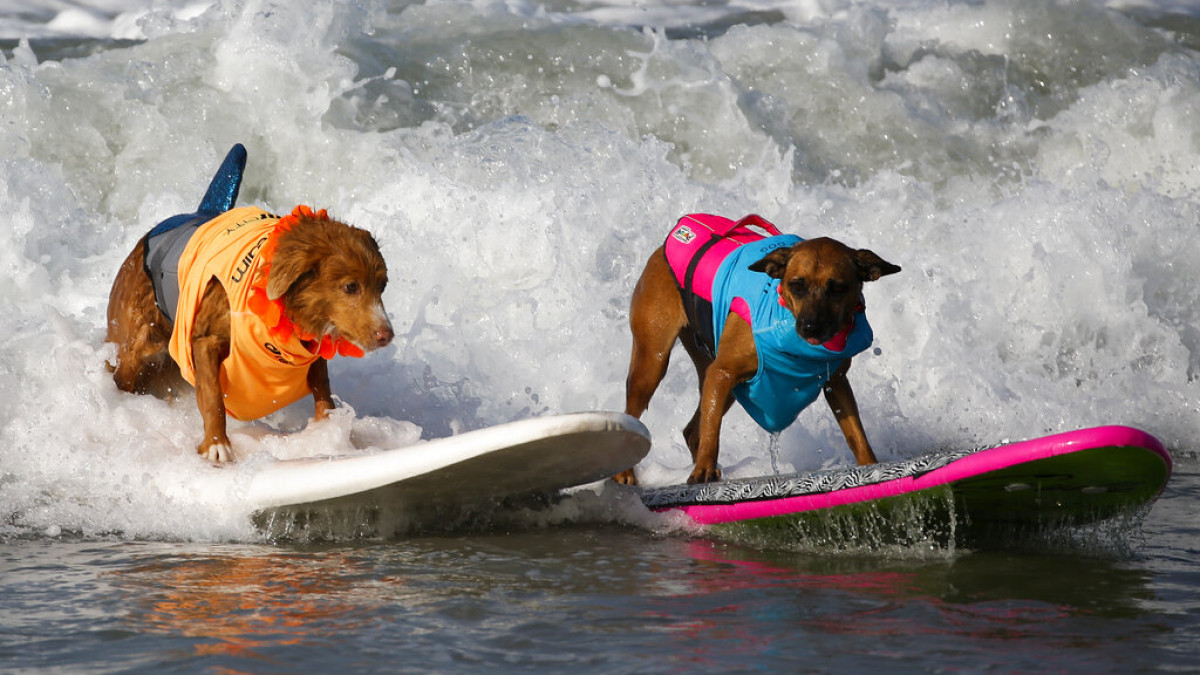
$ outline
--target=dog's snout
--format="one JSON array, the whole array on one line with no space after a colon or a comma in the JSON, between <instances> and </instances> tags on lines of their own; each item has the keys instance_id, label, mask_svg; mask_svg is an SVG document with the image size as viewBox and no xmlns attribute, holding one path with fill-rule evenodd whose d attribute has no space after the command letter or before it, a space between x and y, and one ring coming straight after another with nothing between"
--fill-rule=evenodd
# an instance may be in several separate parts
<instances>
[{"instance_id":1,"label":"dog's snout","mask_svg":"<svg viewBox=\"0 0 1200 675\"><path fill-rule=\"evenodd\" d=\"M816 317L812 318L797 317L796 326L796 333L803 339L812 344L821 344L829 340L836 331L836 326L832 323Z\"/></svg>"},{"instance_id":2,"label":"dog's snout","mask_svg":"<svg viewBox=\"0 0 1200 675\"><path fill-rule=\"evenodd\" d=\"M369 329L370 331L369 339L373 341L373 348L376 349L384 347L390 344L394 338L394 329L381 302L376 304L373 319L373 328Z\"/></svg>"},{"instance_id":3,"label":"dog's snout","mask_svg":"<svg viewBox=\"0 0 1200 675\"><path fill-rule=\"evenodd\" d=\"M384 324L376 329L374 335L377 347L381 348L387 346L394 338L394 330L390 324Z\"/></svg>"},{"instance_id":4,"label":"dog's snout","mask_svg":"<svg viewBox=\"0 0 1200 675\"><path fill-rule=\"evenodd\" d=\"M797 334L811 344L819 344L822 340L821 329L814 323L797 324Z\"/></svg>"}]
</instances>

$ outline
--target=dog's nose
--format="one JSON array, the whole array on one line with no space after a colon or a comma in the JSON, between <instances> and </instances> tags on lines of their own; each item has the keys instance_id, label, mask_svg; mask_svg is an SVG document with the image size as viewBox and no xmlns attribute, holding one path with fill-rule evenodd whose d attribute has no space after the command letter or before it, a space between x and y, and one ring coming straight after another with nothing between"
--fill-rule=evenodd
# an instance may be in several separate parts
<instances>
[{"instance_id":1,"label":"dog's nose","mask_svg":"<svg viewBox=\"0 0 1200 675\"><path fill-rule=\"evenodd\" d=\"M385 325L376 329L374 336L377 346L381 348L388 345L393 340L394 336L393 328L389 325Z\"/></svg>"},{"instance_id":2,"label":"dog's nose","mask_svg":"<svg viewBox=\"0 0 1200 675\"><path fill-rule=\"evenodd\" d=\"M825 331L819 322L813 321L797 321L797 334L803 339L812 344L820 344L828 340L833 335L824 335Z\"/></svg>"}]
</instances>

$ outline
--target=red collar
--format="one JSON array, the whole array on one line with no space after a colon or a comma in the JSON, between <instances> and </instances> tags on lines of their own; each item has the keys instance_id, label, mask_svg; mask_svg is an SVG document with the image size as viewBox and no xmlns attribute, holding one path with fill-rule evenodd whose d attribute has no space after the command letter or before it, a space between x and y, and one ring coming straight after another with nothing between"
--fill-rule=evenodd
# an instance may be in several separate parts
<instances>
[{"instance_id":1,"label":"red collar","mask_svg":"<svg viewBox=\"0 0 1200 675\"><path fill-rule=\"evenodd\" d=\"M842 352L846 347L848 338L854 327L855 323L853 316L848 324L841 329L833 338L823 344L824 347L835 352Z\"/></svg>"},{"instance_id":2,"label":"red collar","mask_svg":"<svg viewBox=\"0 0 1200 675\"><path fill-rule=\"evenodd\" d=\"M301 217L330 220L325 209L314 213L307 205L297 205L290 214L279 219L260 253L260 272L252 284L248 305L249 310L264 322L275 339L281 342L289 341L293 335L303 342L306 349L326 360L331 359L335 353L350 357L363 357L364 351L353 343L340 337L336 339L327 334L319 337L304 332L286 316L282 298L270 299L266 291L272 259L280 236L298 223Z\"/></svg>"}]
</instances>

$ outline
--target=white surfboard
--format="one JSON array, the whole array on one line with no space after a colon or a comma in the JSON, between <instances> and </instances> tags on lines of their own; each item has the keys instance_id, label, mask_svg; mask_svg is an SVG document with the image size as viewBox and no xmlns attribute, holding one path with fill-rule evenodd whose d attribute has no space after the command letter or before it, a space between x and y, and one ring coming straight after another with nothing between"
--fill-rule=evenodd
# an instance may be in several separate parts
<instances>
[{"instance_id":1,"label":"white surfboard","mask_svg":"<svg viewBox=\"0 0 1200 675\"><path fill-rule=\"evenodd\" d=\"M257 510L290 507L424 505L428 504L473 502L535 494L551 494L561 489L598 481L633 466L649 452L650 438L647 429L635 418L618 412L587 412L527 419L367 455L284 460L265 465L251 477L247 488L249 501Z\"/></svg>"}]
</instances>

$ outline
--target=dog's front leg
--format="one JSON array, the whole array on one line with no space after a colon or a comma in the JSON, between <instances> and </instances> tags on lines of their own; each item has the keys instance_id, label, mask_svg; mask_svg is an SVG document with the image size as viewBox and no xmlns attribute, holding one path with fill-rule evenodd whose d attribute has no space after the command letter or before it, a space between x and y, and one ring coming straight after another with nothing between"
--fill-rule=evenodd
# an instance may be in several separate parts
<instances>
[{"instance_id":1,"label":"dog's front leg","mask_svg":"<svg viewBox=\"0 0 1200 675\"><path fill-rule=\"evenodd\" d=\"M758 368L758 359L752 331L749 325L737 315L731 314L722 335L718 352L715 359L705 370L701 390L701 401L697 412L699 427L698 440L692 450L695 466L688 480L691 484L717 481L721 479L721 473L717 465L722 419L732 405L734 388L754 375Z\"/></svg>"},{"instance_id":2,"label":"dog's front leg","mask_svg":"<svg viewBox=\"0 0 1200 675\"><path fill-rule=\"evenodd\" d=\"M707 369L700 405L697 411L699 422L698 437L692 450L694 462L694 468L688 479L689 484L714 482L721 480L721 473L717 464L721 426L724 415L732 405L732 390L740 381L733 372L719 368L715 362ZM690 436L685 429L685 439Z\"/></svg>"},{"instance_id":3,"label":"dog's front leg","mask_svg":"<svg viewBox=\"0 0 1200 675\"><path fill-rule=\"evenodd\" d=\"M825 398L836 418L847 442L859 465L874 464L877 460L870 446L862 425L857 404L847 376L851 361L847 358L830 379L824 389Z\"/></svg>"},{"instance_id":4,"label":"dog's front leg","mask_svg":"<svg viewBox=\"0 0 1200 675\"><path fill-rule=\"evenodd\" d=\"M231 444L227 436L226 415L220 380L220 365L229 354L229 344L227 339L219 336L204 336L193 340L192 348L197 404L203 418L204 438L197 448L197 452L211 461L218 462L233 461Z\"/></svg>"},{"instance_id":5,"label":"dog's front leg","mask_svg":"<svg viewBox=\"0 0 1200 675\"><path fill-rule=\"evenodd\" d=\"M332 397L331 387L329 379L327 361L320 357L310 367L307 374L307 383L314 399L315 410L313 418L317 421L324 420L335 406Z\"/></svg>"}]
</instances>

